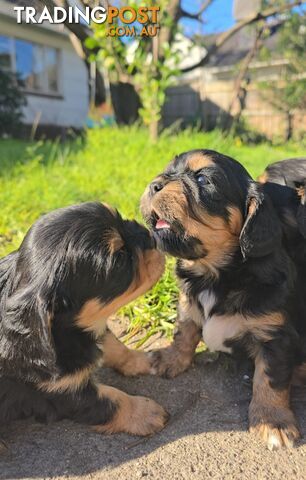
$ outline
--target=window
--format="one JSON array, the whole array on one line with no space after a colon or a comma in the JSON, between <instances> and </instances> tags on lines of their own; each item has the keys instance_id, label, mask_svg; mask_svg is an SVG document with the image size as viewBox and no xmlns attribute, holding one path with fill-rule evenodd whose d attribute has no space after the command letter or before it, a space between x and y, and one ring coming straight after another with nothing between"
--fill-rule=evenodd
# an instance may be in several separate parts
<instances>
[{"instance_id":1,"label":"window","mask_svg":"<svg viewBox=\"0 0 306 480\"><path fill-rule=\"evenodd\" d=\"M46 48L45 53L45 64L48 86L48 90L53 92L57 92L59 90L58 79L58 73L57 69L58 65L58 51L52 48Z\"/></svg>"},{"instance_id":2,"label":"window","mask_svg":"<svg viewBox=\"0 0 306 480\"><path fill-rule=\"evenodd\" d=\"M21 40L15 40L16 60L16 70L19 75L21 81L26 90L44 91L43 66L43 47Z\"/></svg>"},{"instance_id":3,"label":"window","mask_svg":"<svg viewBox=\"0 0 306 480\"><path fill-rule=\"evenodd\" d=\"M0 68L10 69L17 73L21 84L26 91L49 94L59 94L59 52L57 49L19 39L16 39L0 36Z\"/></svg>"},{"instance_id":4,"label":"window","mask_svg":"<svg viewBox=\"0 0 306 480\"><path fill-rule=\"evenodd\" d=\"M11 69L12 67L12 63L11 65L12 60L11 55L11 41L8 37L0 36L0 68L7 69Z\"/></svg>"}]
</instances>

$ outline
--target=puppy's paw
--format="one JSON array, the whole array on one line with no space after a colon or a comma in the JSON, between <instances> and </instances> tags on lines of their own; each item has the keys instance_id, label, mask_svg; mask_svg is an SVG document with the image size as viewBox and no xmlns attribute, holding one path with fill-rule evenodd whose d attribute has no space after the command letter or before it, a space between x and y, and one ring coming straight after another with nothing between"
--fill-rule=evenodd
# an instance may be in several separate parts
<instances>
[{"instance_id":1,"label":"puppy's paw","mask_svg":"<svg viewBox=\"0 0 306 480\"><path fill-rule=\"evenodd\" d=\"M98 432L112 434L110 433L124 432L135 435L144 436L150 435L156 433L164 428L169 418L169 414L164 410L165 409L153 400L146 397L126 395L125 401L121 403L118 411L112 420L106 424L95 426L94 429Z\"/></svg>"},{"instance_id":2,"label":"puppy's paw","mask_svg":"<svg viewBox=\"0 0 306 480\"><path fill-rule=\"evenodd\" d=\"M255 433L263 439L267 445L269 450L276 450L283 447L289 448L293 446L295 441L300 438L300 434L293 412L289 409L263 406L261 415L259 406L256 406L257 414L252 416L250 412L250 425L249 429L251 433Z\"/></svg>"},{"instance_id":3,"label":"puppy's paw","mask_svg":"<svg viewBox=\"0 0 306 480\"><path fill-rule=\"evenodd\" d=\"M144 436L156 433L164 428L169 419L169 415L164 408L153 400L146 397L137 396L133 398L133 407L131 415L130 424L128 432L133 434L138 435Z\"/></svg>"},{"instance_id":4,"label":"puppy's paw","mask_svg":"<svg viewBox=\"0 0 306 480\"><path fill-rule=\"evenodd\" d=\"M170 346L163 349L158 350L150 352L147 354L149 358L151 366L150 370L151 374L161 376L168 378L173 378L186 370L190 365L192 361L192 356L178 351L174 346Z\"/></svg>"},{"instance_id":5,"label":"puppy's paw","mask_svg":"<svg viewBox=\"0 0 306 480\"><path fill-rule=\"evenodd\" d=\"M297 427L293 425L289 425L285 427L279 428L266 424L259 424L250 428L250 432L255 433L263 439L267 445L269 450L276 450L283 447L291 448L296 440L300 437Z\"/></svg>"},{"instance_id":6,"label":"puppy's paw","mask_svg":"<svg viewBox=\"0 0 306 480\"><path fill-rule=\"evenodd\" d=\"M145 353L146 352L129 350L129 354L127 357L126 361L116 368L117 371L126 376L146 375L151 373L150 370L151 366L148 357Z\"/></svg>"}]
</instances>

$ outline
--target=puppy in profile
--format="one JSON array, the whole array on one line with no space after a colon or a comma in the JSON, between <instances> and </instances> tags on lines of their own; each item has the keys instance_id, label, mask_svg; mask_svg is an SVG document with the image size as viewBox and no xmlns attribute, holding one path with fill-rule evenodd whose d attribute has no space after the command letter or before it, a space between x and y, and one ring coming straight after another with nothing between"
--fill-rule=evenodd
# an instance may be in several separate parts
<instances>
[{"instance_id":1,"label":"puppy in profile","mask_svg":"<svg viewBox=\"0 0 306 480\"><path fill-rule=\"evenodd\" d=\"M96 431L109 433L124 432L140 435L151 434L163 428L167 419L166 411L151 399L127 394L100 382L95 375L97 368L101 365L114 368L125 375L136 375L150 372L150 364L144 353L128 349L118 341L107 327L107 319L120 308L135 299L153 286L164 271L164 256L155 249L155 243L147 230L134 221L123 220L118 212L100 203L85 203L54 211L44 216L32 226L18 250L0 260L0 425L11 420L32 416L47 421L65 418L95 426Z\"/></svg>"},{"instance_id":2,"label":"puppy in profile","mask_svg":"<svg viewBox=\"0 0 306 480\"><path fill-rule=\"evenodd\" d=\"M241 351L254 360L253 396L249 409L250 430L260 435L272 449L291 445L300 435L296 419L290 405L290 387L294 371L306 372L306 242L304 236L305 212L297 191L287 186L268 183L261 185L253 180L243 166L231 158L211 150L195 150L178 155L168 166L147 188L142 199L142 212L154 235L160 249L178 258L176 272L180 281L181 293L178 311L177 332L170 347L151 353L152 373L173 377L189 368L198 342L202 337L210 350L229 352Z\"/></svg>"}]
</instances>

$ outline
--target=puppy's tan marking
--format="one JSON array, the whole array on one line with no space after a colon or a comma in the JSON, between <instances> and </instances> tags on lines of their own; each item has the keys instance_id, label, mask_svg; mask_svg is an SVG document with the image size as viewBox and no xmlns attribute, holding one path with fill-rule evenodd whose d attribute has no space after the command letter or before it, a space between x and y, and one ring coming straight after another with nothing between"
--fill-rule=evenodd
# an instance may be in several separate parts
<instances>
[{"instance_id":1,"label":"puppy's tan marking","mask_svg":"<svg viewBox=\"0 0 306 480\"><path fill-rule=\"evenodd\" d=\"M179 195L183 194L184 196L184 192L183 187L181 182L177 181L171 181L164 186L165 191L167 191L167 194L175 194Z\"/></svg>"},{"instance_id":2,"label":"puppy's tan marking","mask_svg":"<svg viewBox=\"0 0 306 480\"><path fill-rule=\"evenodd\" d=\"M113 368L115 369L124 375L131 376L150 373L150 362L145 352L133 350L128 348L116 338L112 332L108 330L97 344L103 352L103 366Z\"/></svg>"},{"instance_id":3,"label":"puppy's tan marking","mask_svg":"<svg viewBox=\"0 0 306 480\"><path fill-rule=\"evenodd\" d=\"M165 185L163 189L155 194L150 203L150 207L160 216L158 217L164 218L171 222L171 221L178 220L183 224L187 214L188 209L186 197L183 189L183 185L178 181L172 181Z\"/></svg>"},{"instance_id":4,"label":"puppy's tan marking","mask_svg":"<svg viewBox=\"0 0 306 480\"><path fill-rule=\"evenodd\" d=\"M165 267L165 255L161 252L157 250L153 249L151 250L145 250L144 252L140 252L139 257L139 266L137 284L137 290L132 294L135 295L133 299L141 295L151 288L159 279L162 275L164 271Z\"/></svg>"},{"instance_id":5,"label":"puppy's tan marking","mask_svg":"<svg viewBox=\"0 0 306 480\"><path fill-rule=\"evenodd\" d=\"M110 211L110 213L111 213L115 216L117 215L117 211L113 206L108 204L109 203L103 202L102 201L102 205Z\"/></svg>"},{"instance_id":6,"label":"puppy's tan marking","mask_svg":"<svg viewBox=\"0 0 306 480\"><path fill-rule=\"evenodd\" d=\"M198 276L207 275L209 271L210 272L212 276L217 277L218 273L217 269L213 268L205 262L205 259L201 259L195 260L182 260L181 263L184 269L196 276Z\"/></svg>"},{"instance_id":7,"label":"puppy's tan marking","mask_svg":"<svg viewBox=\"0 0 306 480\"><path fill-rule=\"evenodd\" d=\"M195 261L198 263L212 271L215 276L219 276L218 268L226 265L233 254L239 246L239 238L238 234L234 233L235 225L233 224L230 226L225 220L220 217L210 215L206 212L203 211L199 213L204 221L201 222L190 217L185 220L186 230L189 235L199 239L206 251L206 255Z\"/></svg>"},{"instance_id":8,"label":"puppy's tan marking","mask_svg":"<svg viewBox=\"0 0 306 480\"><path fill-rule=\"evenodd\" d=\"M257 317L247 317L245 325L245 332L251 332L255 337L264 342L270 341L273 337L276 328L280 327L285 324L285 319L282 313L278 312L275 312L268 314Z\"/></svg>"},{"instance_id":9,"label":"puppy's tan marking","mask_svg":"<svg viewBox=\"0 0 306 480\"><path fill-rule=\"evenodd\" d=\"M97 336L101 336L104 332L106 328L106 322L109 317L125 305L131 302L151 288L161 276L164 270L165 260L164 255L156 250L148 250L139 253L139 265L137 275L128 289L120 296L109 303L103 304L97 299L89 300L83 307L76 320L77 325L85 330L94 332Z\"/></svg>"},{"instance_id":10,"label":"puppy's tan marking","mask_svg":"<svg viewBox=\"0 0 306 480\"><path fill-rule=\"evenodd\" d=\"M137 435L146 436L161 430L165 425L168 419L168 414L163 408L154 401L145 397L135 396L131 396L110 386L98 385L98 394L100 398L108 398L117 405L117 410L111 421L103 425L98 425L94 427L95 431L102 433L109 433L124 432Z\"/></svg>"},{"instance_id":11,"label":"puppy's tan marking","mask_svg":"<svg viewBox=\"0 0 306 480\"><path fill-rule=\"evenodd\" d=\"M266 373L266 365L263 356L259 353L255 359L255 372L253 380L253 397L249 409L249 419L250 431L255 433L262 437L267 444L270 450L278 449L283 446L287 447L292 446L293 442L300 437L299 431L295 417L289 406L289 388L284 390L276 390L271 388L269 379Z\"/></svg>"},{"instance_id":12,"label":"puppy's tan marking","mask_svg":"<svg viewBox=\"0 0 306 480\"><path fill-rule=\"evenodd\" d=\"M251 198L248 205L248 213L246 221L247 221L249 217L251 217L256 213L258 206L257 200L255 198Z\"/></svg>"},{"instance_id":13,"label":"puppy's tan marking","mask_svg":"<svg viewBox=\"0 0 306 480\"><path fill-rule=\"evenodd\" d=\"M241 211L236 207L232 206L231 206L227 208L227 209L229 213L229 226L230 232L238 237L239 237L242 227L243 223L243 219Z\"/></svg>"},{"instance_id":14,"label":"puppy's tan marking","mask_svg":"<svg viewBox=\"0 0 306 480\"><path fill-rule=\"evenodd\" d=\"M265 183L269 181L268 173L265 171L260 175L258 176L257 181L260 183Z\"/></svg>"},{"instance_id":15,"label":"puppy's tan marking","mask_svg":"<svg viewBox=\"0 0 306 480\"><path fill-rule=\"evenodd\" d=\"M90 366L79 370L72 374L64 376L55 381L51 381L41 382L38 386L40 389L50 393L57 392L64 392L69 391L74 392L78 390L84 386L88 382L91 375L95 368L95 364Z\"/></svg>"},{"instance_id":16,"label":"puppy's tan marking","mask_svg":"<svg viewBox=\"0 0 306 480\"><path fill-rule=\"evenodd\" d=\"M187 160L188 166L191 170L196 171L197 171L203 168L214 165L214 163L212 159L207 155L198 152L190 155Z\"/></svg>"},{"instance_id":17,"label":"puppy's tan marking","mask_svg":"<svg viewBox=\"0 0 306 480\"><path fill-rule=\"evenodd\" d=\"M108 317L116 308L118 302L121 297L120 297L111 302L105 306L97 299L92 299L85 303L80 312L76 320L77 325L81 328L85 330L94 332L98 336L102 335L106 328L106 322Z\"/></svg>"},{"instance_id":18,"label":"puppy's tan marking","mask_svg":"<svg viewBox=\"0 0 306 480\"><path fill-rule=\"evenodd\" d=\"M296 189L297 194L301 201L301 204L304 205L305 203L305 186L301 186L297 188Z\"/></svg>"},{"instance_id":19,"label":"puppy's tan marking","mask_svg":"<svg viewBox=\"0 0 306 480\"><path fill-rule=\"evenodd\" d=\"M115 229L111 229L104 235L104 239L107 243L109 251L110 254L113 255L118 251L123 248L124 244L124 242L121 236L117 230Z\"/></svg>"}]
</instances>

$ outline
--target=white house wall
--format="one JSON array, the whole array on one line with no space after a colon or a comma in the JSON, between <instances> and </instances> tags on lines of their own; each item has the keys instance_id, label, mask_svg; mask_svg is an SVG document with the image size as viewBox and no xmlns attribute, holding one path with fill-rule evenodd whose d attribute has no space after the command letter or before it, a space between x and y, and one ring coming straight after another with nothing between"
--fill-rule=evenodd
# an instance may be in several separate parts
<instances>
[{"instance_id":1,"label":"white house wall","mask_svg":"<svg viewBox=\"0 0 306 480\"><path fill-rule=\"evenodd\" d=\"M0 35L4 35L38 43L59 49L60 53L59 80L60 90L59 95L27 94L27 105L24 109L24 123L31 125L39 119L39 124L63 127L68 127L81 128L85 123L88 111L89 102L88 79L87 69L84 63L76 54L67 34L63 32L52 31L44 27L28 25L17 25L14 20L0 13Z\"/></svg>"},{"instance_id":2,"label":"white house wall","mask_svg":"<svg viewBox=\"0 0 306 480\"><path fill-rule=\"evenodd\" d=\"M60 60L62 65L60 69L60 89L62 98L53 97L47 97L32 95L27 96L28 102L25 111L24 123L32 124L35 119L40 117L39 123L41 124L80 128L85 124L88 111L88 98L87 75L87 70L85 66L72 51L64 49L61 51Z\"/></svg>"}]
</instances>

